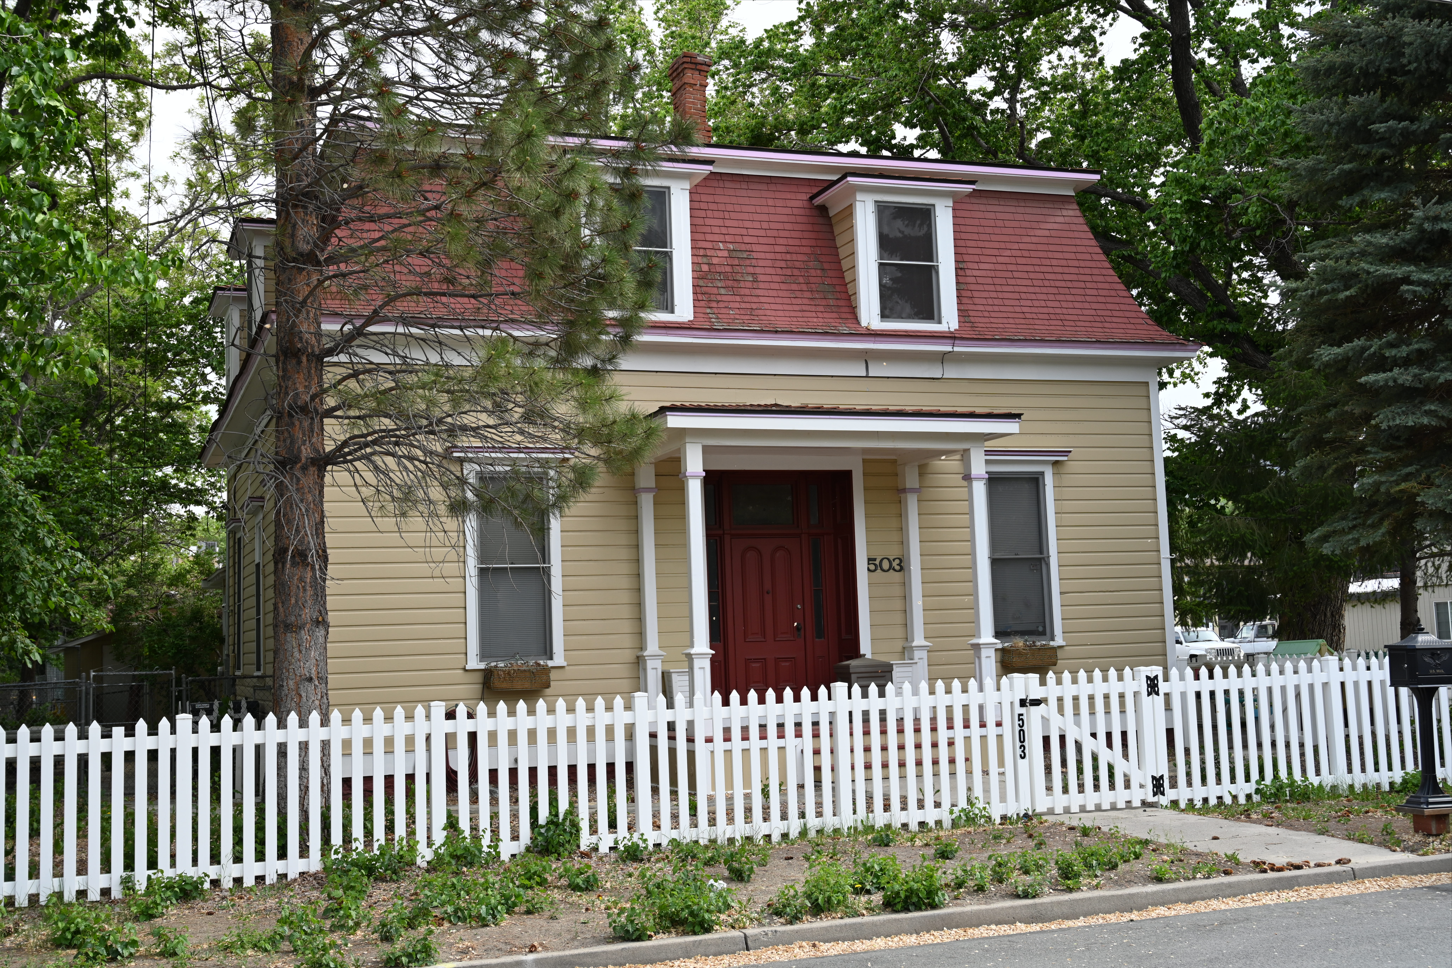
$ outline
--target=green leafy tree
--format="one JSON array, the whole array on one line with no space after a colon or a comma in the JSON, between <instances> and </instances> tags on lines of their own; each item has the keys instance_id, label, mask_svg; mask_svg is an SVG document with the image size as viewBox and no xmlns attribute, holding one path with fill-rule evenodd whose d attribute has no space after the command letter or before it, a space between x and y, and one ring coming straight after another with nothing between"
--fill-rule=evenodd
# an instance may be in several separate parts
<instances>
[{"instance_id":1,"label":"green leafy tree","mask_svg":"<svg viewBox=\"0 0 1452 968\"><path fill-rule=\"evenodd\" d=\"M1301 81L1314 99L1299 111L1299 123L1317 149L1294 166L1298 195L1333 221L1332 235L1311 248L1312 271L1291 289L1297 323L1287 357L1324 384L1298 414L1306 423L1297 439L1303 455L1297 473L1302 481L1340 480L1352 485L1354 497L1310 536L1315 544L1333 553L1354 554L1390 549L1401 575L1401 632L1408 635L1417 625L1417 570L1444 564L1452 546L1452 6L1418 0L1375 0L1362 6L1335 10L1313 25L1308 55L1297 65Z\"/></svg>"}]
</instances>

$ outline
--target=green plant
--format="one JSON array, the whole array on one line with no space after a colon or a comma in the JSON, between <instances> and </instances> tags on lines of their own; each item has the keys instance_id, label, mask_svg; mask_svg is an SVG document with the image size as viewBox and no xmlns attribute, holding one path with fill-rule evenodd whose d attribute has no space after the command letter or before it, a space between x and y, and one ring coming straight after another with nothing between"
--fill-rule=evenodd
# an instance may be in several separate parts
<instances>
[{"instance_id":1,"label":"green plant","mask_svg":"<svg viewBox=\"0 0 1452 968\"><path fill-rule=\"evenodd\" d=\"M458 827L457 821L450 815L451 825L446 831L444 840L435 846L428 862L429 870L460 872L480 867L498 859L498 843L492 843L486 847L481 838L465 837Z\"/></svg>"},{"instance_id":2,"label":"green plant","mask_svg":"<svg viewBox=\"0 0 1452 968\"><path fill-rule=\"evenodd\" d=\"M869 844L879 847L890 847L897 841L897 832L893 827L877 827L868 837Z\"/></svg>"},{"instance_id":3,"label":"green plant","mask_svg":"<svg viewBox=\"0 0 1452 968\"><path fill-rule=\"evenodd\" d=\"M347 934L356 933L369 919L363 904L373 882L357 868L349 866L340 866L326 871L323 892L326 899L321 916L329 921L333 930Z\"/></svg>"},{"instance_id":4,"label":"green plant","mask_svg":"<svg viewBox=\"0 0 1452 968\"><path fill-rule=\"evenodd\" d=\"M802 885L802 893L815 913L827 913L845 911L849 908L852 889L852 878L847 869L839 861L826 861L815 866L809 871Z\"/></svg>"},{"instance_id":5,"label":"green plant","mask_svg":"<svg viewBox=\"0 0 1452 968\"><path fill-rule=\"evenodd\" d=\"M767 864L769 852L765 845L740 843L721 854L721 861L732 880L744 883L750 881L756 868Z\"/></svg>"},{"instance_id":6,"label":"green plant","mask_svg":"<svg viewBox=\"0 0 1452 968\"><path fill-rule=\"evenodd\" d=\"M582 825L577 810L572 806L562 812L556 812L553 794L550 808L546 820L533 828L528 850L537 854L558 859L573 855L581 846Z\"/></svg>"},{"instance_id":7,"label":"green plant","mask_svg":"<svg viewBox=\"0 0 1452 968\"><path fill-rule=\"evenodd\" d=\"M99 965L107 962L128 960L136 955L141 948L134 928L130 925L115 926L108 922L99 932L84 939L77 949L75 963L82 965Z\"/></svg>"},{"instance_id":8,"label":"green plant","mask_svg":"<svg viewBox=\"0 0 1452 968\"><path fill-rule=\"evenodd\" d=\"M1320 783L1314 783L1302 778L1283 778L1278 771L1268 780L1261 780L1257 782L1254 795L1258 800L1275 803L1308 802L1329 799L1339 795Z\"/></svg>"},{"instance_id":9,"label":"green plant","mask_svg":"<svg viewBox=\"0 0 1452 968\"><path fill-rule=\"evenodd\" d=\"M429 924L433 919L433 912L428 906L416 901L412 903L397 901L379 917L376 923L376 933L381 943L392 943L398 941L406 932Z\"/></svg>"},{"instance_id":10,"label":"green plant","mask_svg":"<svg viewBox=\"0 0 1452 968\"><path fill-rule=\"evenodd\" d=\"M1026 851L1019 855L1018 868L1020 873L1029 876L1041 876L1047 874L1050 869L1052 862L1051 858L1045 853L1034 851L1030 852Z\"/></svg>"},{"instance_id":11,"label":"green plant","mask_svg":"<svg viewBox=\"0 0 1452 968\"><path fill-rule=\"evenodd\" d=\"M1350 839L1363 844L1373 844L1374 840L1370 833L1369 834L1364 825L1356 831L1349 834Z\"/></svg>"},{"instance_id":12,"label":"green plant","mask_svg":"<svg viewBox=\"0 0 1452 968\"><path fill-rule=\"evenodd\" d=\"M561 872L564 877L569 888L575 892L586 892L598 890L600 884L599 876L594 867L587 863L576 865L567 862L561 865Z\"/></svg>"},{"instance_id":13,"label":"green plant","mask_svg":"<svg viewBox=\"0 0 1452 968\"><path fill-rule=\"evenodd\" d=\"M188 953L188 938L185 932L179 929L168 929L162 926L156 926L150 932L155 941L153 948L159 956L170 959L185 959Z\"/></svg>"},{"instance_id":14,"label":"green plant","mask_svg":"<svg viewBox=\"0 0 1452 968\"><path fill-rule=\"evenodd\" d=\"M1224 855L1227 862L1233 865L1241 865L1242 861L1238 853L1239 852L1231 852Z\"/></svg>"},{"instance_id":15,"label":"green plant","mask_svg":"<svg viewBox=\"0 0 1452 968\"><path fill-rule=\"evenodd\" d=\"M1069 891L1077 891L1082 888L1085 871L1083 860L1073 851L1061 851L1055 855L1055 862L1056 872L1059 880Z\"/></svg>"},{"instance_id":16,"label":"green plant","mask_svg":"<svg viewBox=\"0 0 1452 968\"><path fill-rule=\"evenodd\" d=\"M959 852L960 846L955 840L941 839L934 843L934 858L937 860L946 861L953 860Z\"/></svg>"},{"instance_id":17,"label":"green plant","mask_svg":"<svg viewBox=\"0 0 1452 968\"><path fill-rule=\"evenodd\" d=\"M1078 835L1082 838L1088 838L1093 836L1095 832L1095 828L1093 825L1086 823L1082 823L1077 826Z\"/></svg>"},{"instance_id":18,"label":"green plant","mask_svg":"<svg viewBox=\"0 0 1452 968\"><path fill-rule=\"evenodd\" d=\"M980 862L969 865L960 865L955 870L953 876L953 886L957 889L962 889L970 886L976 892L983 893L990 889L992 881L989 865Z\"/></svg>"},{"instance_id":19,"label":"green plant","mask_svg":"<svg viewBox=\"0 0 1452 968\"><path fill-rule=\"evenodd\" d=\"M1026 899L1042 897L1049 892L1049 882L1047 876L1039 875L1014 880L1014 893L1019 898Z\"/></svg>"},{"instance_id":20,"label":"green plant","mask_svg":"<svg viewBox=\"0 0 1452 968\"><path fill-rule=\"evenodd\" d=\"M621 840L617 845L617 852L622 860L632 863L638 863L645 860L650 852L649 842L641 835L632 835Z\"/></svg>"},{"instance_id":21,"label":"green plant","mask_svg":"<svg viewBox=\"0 0 1452 968\"><path fill-rule=\"evenodd\" d=\"M276 932L278 939L291 945L294 951L299 957L299 968L352 968L342 952L343 944L337 939L330 937L318 910L314 906L300 905L285 908L278 918Z\"/></svg>"},{"instance_id":22,"label":"green plant","mask_svg":"<svg viewBox=\"0 0 1452 968\"><path fill-rule=\"evenodd\" d=\"M977 828L990 825L993 821L992 814L987 805L977 797L970 794L967 803L963 806L950 811L951 824L954 828L963 827Z\"/></svg>"},{"instance_id":23,"label":"green plant","mask_svg":"<svg viewBox=\"0 0 1452 968\"><path fill-rule=\"evenodd\" d=\"M449 923L491 926L500 922L524 901L528 888L506 870L485 872L479 876L470 877L448 874L428 874L417 881L417 902L426 908L436 910L439 916Z\"/></svg>"},{"instance_id":24,"label":"green plant","mask_svg":"<svg viewBox=\"0 0 1452 968\"><path fill-rule=\"evenodd\" d=\"M323 866L326 875L331 875L336 871L352 871L370 880L397 881L408 871L418 867L418 848L415 841L404 839L384 842L371 851L357 851L339 846L333 848L324 858Z\"/></svg>"},{"instance_id":25,"label":"green plant","mask_svg":"<svg viewBox=\"0 0 1452 968\"><path fill-rule=\"evenodd\" d=\"M853 893L861 895L876 893L883 890L887 884L901 877L902 872L897 858L890 855L872 855L860 859L854 866L851 876L851 885Z\"/></svg>"},{"instance_id":26,"label":"green plant","mask_svg":"<svg viewBox=\"0 0 1452 968\"><path fill-rule=\"evenodd\" d=\"M1212 862L1197 862L1192 865L1189 876L1194 879L1208 878L1213 877L1220 873L1218 865Z\"/></svg>"},{"instance_id":27,"label":"green plant","mask_svg":"<svg viewBox=\"0 0 1452 968\"><path fill-rule=\"evenodd\" d=\"M510 862L506 869L519 886L527 890L539 889L547 886L554 873L553 865L542 856L527 853L519 855Z\"/></svg>"},{"instance_id":28,"label":"green plant","mask_svg":"<svg viewBox=\"0 0 1452 968\"><path fill-rule=\"evenodd\" d=\"M282 939L276 931L261 931L243 926L225 934L215 943L219 949L228 953L243 954L254 952L263 953L275 953L281 949Z\"/></svg>"},{"instance_id":29,"label":"green plant","mask_svg":"<svg viewBox=\"0 0 1452 968\"><path fill-rule=\"evenodd\" d=\"M1421 782L1421 770L1410 770L1403 773L1400 779L1393 789L1395 793L1405 795L1413 794L1419 789Z\"/></svg>"},{"instance_id":30,"label":"green plant","mask_svg":"<svg viewBox=\"0 0 1452 968\"><path fill-rule=\"evenodd\" d=\"M89 937L95 936L110 926L110 921L104 909L98 906L90 906L80 903L61 903L54 900L46 904L42 917L47 929L49 942L54 948L79 949Z\"/></svg>"},{"instance_id":31,"label":"green plant","mask_svg":"<svg viewBox=\"0 0 1452 968\"><path fill-rule=\"evenodd\" d=\"M810 903L795 885L789 884L781 888L778 892L768 903L768 907L775 915L788 923L795 924L805 919L812 911Z\"/></svg>"},{"instance_id":32,"label":"green plant","mask_svg":"<svg viewBox=\"0 0 1452 968\"><path fill-rule=\"evenodd\" d=\"M698 868L673 875L647 876L641 890L628 903L611 913L609 920L613 933L625 940L645 940L657 931L680 929L690 934L707 934L717 929L722 915L734 907L736 900L735 892L709 879Z\"/></svg>"},{"instance_id":33,"label":"green plant","mask_svg":"<svg viewBox=\"0 0 1452 968\"><path fill-rule=\"evenodd\" d=\"M537 914L549 910L553 905L552 899L546 892L539 890L533 890L526 893L519 907L526 914Z\"/></svg>"},{"instance_id":34,"label":"green plant","mask_svg":"<svg viewBox=\"0 0 1452 968\"><path fill-rule=\"evenodd\" d=\"M437 944L433 939L433 930L429 929L421 934L393 946L384 953L382 958L385 968L421 968L438 963L440 952Z\"/></svg>"},{"instance_id":35,"label":"green plant","mask_svg":"<svg viewBox=\"0 0 1452 968\"><path fill-rule=\"evenodd\" d=\"M1166 882L1175 881L1181 879L1181 873L1165 863L1157 863L1150 868L1150 875L1155 881L1162 882Z\"/></svg>"},{"instance_id":36,"label":"green plant","mask_svg":"<svg viewBox=\"0 0 1452 968\"><path fill-rule=\"evenodd\" d=\"M205 894L209 884L204 877L179 874L170 877L158 874L149 878L144 891L138 892L133 878L128 875L123 884L128 907L133 917L140 921L153 920L163 915L177 903L198 900Z\"/></svg>"},{"instance_id":37,"label":"green plant","mask_svg":"<svg viewBox=\"0 0 1452 968\"><path fill-rule=\"evenodd\" d=\"M990 877L993 883L1005 883L1014 876L1017 866L1014 854L991 854L988 858Z\"/></svg>"},{"instance_id":38,"label":"green plant","mask_svg":"<svg viewBox=\"0 0 1452 968\"><path fill-rule=\"evenodd\" d=\"M886 884L883 889L883 903L888 909L899 912L929 910L943 907L947 902L947 892L941 881L940 870L937 865L924 861L919 864L902 872L901 876Z\"/></svg>"}]
</instances>

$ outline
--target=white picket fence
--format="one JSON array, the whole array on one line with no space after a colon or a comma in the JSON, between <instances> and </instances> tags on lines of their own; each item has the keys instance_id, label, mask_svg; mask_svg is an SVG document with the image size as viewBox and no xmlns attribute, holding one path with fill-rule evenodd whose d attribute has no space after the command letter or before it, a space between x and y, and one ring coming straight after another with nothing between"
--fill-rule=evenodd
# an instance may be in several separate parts
<instances>
[{"instance_id":1,"label":"white picket fence","mask_svg":"<svg viewBox=\"0 0 1452 968\"><path fill-rule=\"evenodd\" d=\"M3 895L24 906L31 896L98 899L157 873L198 875L223 885L269 883L318 869L333 844L367 850L397 838L413 839L425 858L452 825L512 856L530 844L532 828L573 806L581 820L580 845L609 849L634 836L656 845L675 839L781 838L864 825L950 825L957 809L986 809L994 819L1026 812L1063 814L1156 802L1251 798L1258 780L1278 775L1329 783L1390 785L1415 764L1414 705L1379 663L1321 659L1306 664L1205 672L1198 679L1152 668L1046 677L1009 676L985 690L973 682L864 692L856 687L668 704L664 696L526 703L426 708L319 718L211 723L182 716L147 727L0 731ZM1452 724L1445 690L1438 704L1438 773L1447 779Z\"/></svg>"}]
</instances>

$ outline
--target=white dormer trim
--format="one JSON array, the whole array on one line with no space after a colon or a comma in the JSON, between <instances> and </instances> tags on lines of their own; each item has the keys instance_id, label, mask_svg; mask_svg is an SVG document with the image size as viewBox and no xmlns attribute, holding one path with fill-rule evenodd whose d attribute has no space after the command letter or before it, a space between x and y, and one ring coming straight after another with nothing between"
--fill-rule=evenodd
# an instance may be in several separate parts
<instances>
[{"instance_id":1,"label":"white dormer trim","mask_svg":"<svg viewBox=\"0 0 1452 968\"><path fill-rule=\"evenodd\" d=\"M814 195L811 202L826 209L835 226L841 223L841 214L849 209L852 228L849 240L839 231L839 247L845 270L849 275L859 323L866 328L888 331L947 332L957 330L959 320L956 289L956 266L953 227L953 202L974 190L972 182L896 178L880 176L851 174L843 176ZM879 297L877 205L884 202L933 206L938 285L938 319L933 322L883 321Z\"/></svg>"},{"instance_id":2,"label":"white dormer trim","mask_svg":"<svg viewBox=\"0 0 1452 968\"><path fill-rule=\"evenodd\" d=\"M242 360L242 347L238 344L243 315L246 311L247 297L245 290L231 287L216 287L214 291L208 315L224 320L226 385L230 386L240 371Z\"/></svg>"},{"instance_id":3,"label":"white dormer trim","mask_svg":"<svg viewBox=\"0 0 1452 968\"><path fill-rule=\"evenodd\" d=\"M690 225L690 189L709 173L710 169L699 165L677 164L665 162L640 177L641 186L651 188L665 188L669 190L672 286L674 295L673 309L669 312L652 311L645 313L647 319L665 322L678 321L682 322L694 320L692 255Z\"/></svg>"}]
</instances>

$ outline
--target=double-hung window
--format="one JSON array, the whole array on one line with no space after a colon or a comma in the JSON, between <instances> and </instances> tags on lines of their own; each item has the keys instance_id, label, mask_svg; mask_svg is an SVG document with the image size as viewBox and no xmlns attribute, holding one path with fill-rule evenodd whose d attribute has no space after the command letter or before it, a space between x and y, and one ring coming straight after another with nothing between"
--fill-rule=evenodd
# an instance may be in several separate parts
<instances>
[{"instance_id":1,"label":"double-hung window","mask_svg":"<svg viewBox=\"0 0 1452 968\"><path fill-rule=\"evenodd\" d=\"M671 313L675 311L671 214L671 193L669 187L646 187L645 192L645 212L648 222L636 247L638 263L642 268L654 270L656 274L653 308L658 312Z\"/></svg>"},{"instance_id":2,"label":"double-hung window","mask_svg":"<svg viewBox=\"0 0 1452 968\"><path fill-rule=\"evenodd\" d=\"M1452 601L1433 602L1435 635L1438 639L1445 640L1452 639Z\"/></svg>"},{"instance_id":3,"label":"double-hung window","mask_svg":"<svg viewBox=\"0 0 1452 968\"><path fill-rule=\"evenodd\" d=\"M473 528L470 559L473 585L469 666L514 660L558 662L562 660L559 597L559 545L557 520L543 512L529 521L505 510L495 514L478 514ZM503 476L483 474L480 486L487 489Z\"/></svg>"},{"instance_id":4,"label":"double-hung window","mask_svg":"<svg viewBox=\"0 0 1452 968\"><path fill-rule=\"evenodd\" d=\"M1043 475L1038 474L991 474L988 481L989 547L993 601L994 636L1001 640L1054 640L1050 545L1046 513Z\"/></svg>"},{"instance_id":5,"label":"double-hung window","mask_svg":"<svg viewBox=\"0 0 1452 968\"><path fill-rule=\"evenodd\" d=\"M879 320L886 323L921 323L932 324L940 322L939 273L934 206L877 201L875 207Z\"/></svg>"}]
</instances>

